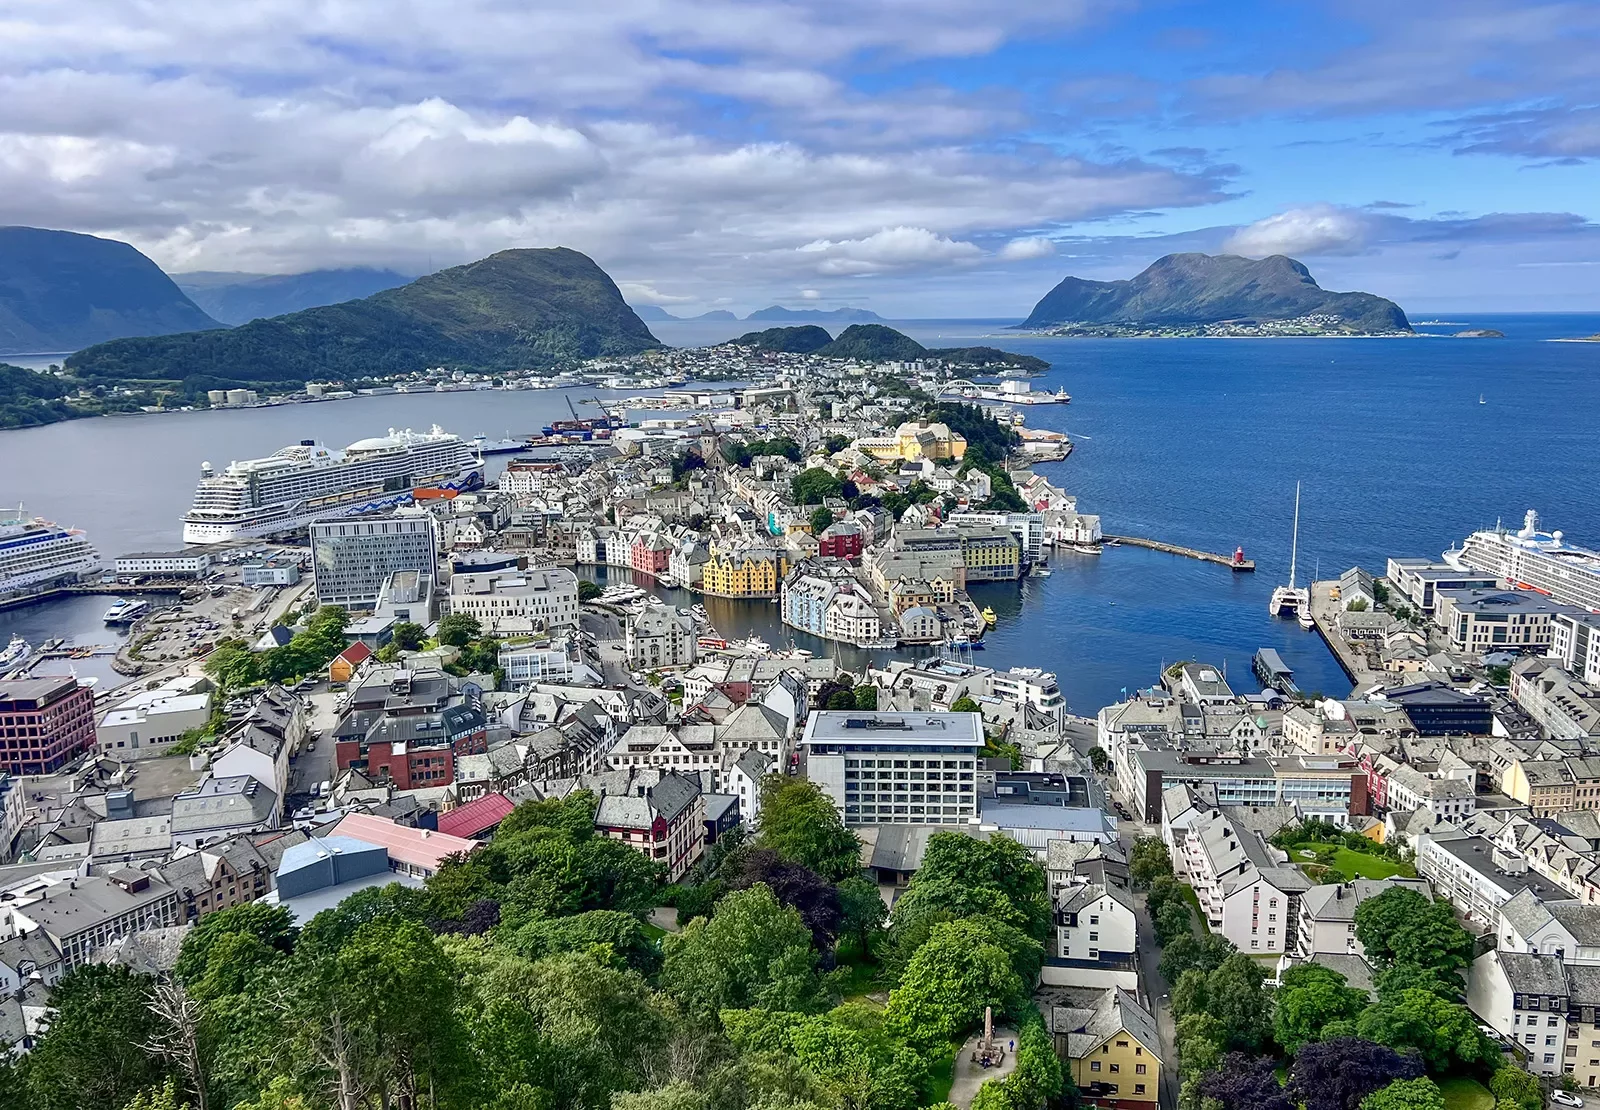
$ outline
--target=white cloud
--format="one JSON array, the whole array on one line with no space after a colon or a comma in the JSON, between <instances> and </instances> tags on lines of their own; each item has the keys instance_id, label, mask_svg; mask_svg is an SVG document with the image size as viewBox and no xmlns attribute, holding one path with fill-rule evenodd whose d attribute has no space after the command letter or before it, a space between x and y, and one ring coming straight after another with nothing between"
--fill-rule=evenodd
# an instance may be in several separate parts
<instances>
[{"instance_id":1,"label":"white cloud","mask_svg":"<svg viewBox=\"0 0 1600 1110\"><path fill-rule=\"evenodd\" d=\"M983 255L981 249L973 243L953 240L922 227L899 226L883 229L863 238L838 241L816 240L797 248L803 254L817 256L816 268L819 273L832 275L870 274L919 265L941 265L973 261Z\"/></svg>"},{"instance_id":2,"label":"white cloud","mask_svg":"<svg viewBox=\"0 0 1600 1110\"><path fill-rule=\"evenodd\" d=\"M1318 204L1284 211L1239 229L1222 245L1225 252L1253 257L1263 257L1276 254L1292 255L1345 255L1358 253L1365 248L1371 223L1367 214L1326 204Z\"/></svg>"},{"instance_id":3,"label":"white cloud","mask_svg":"<svg viewBox=\"0 0 1600 1110\"><path fill-rule=\"evenodd\" d=\"M1022 261L1038 259L1054 255L1056 250L1055 244L1051 239L1041 236L1029 236L1011 240L999 252L999 257L1006 261Z\"/></svg>"},{"instance_id":4,"label":"white cloud","mask_svg":"<svg viewBox=\"0 0 1600 1110\"><path fill-rule=\"evenodd\" d=\"M803 300L812 301L816 301L821 299L821 294L819 290L811 288L800 289L800 296Z\"/></svg>"},{"instance_id":5,"label":"white cloud","mask_svg":"<svg viewBox=\"0 0 1600 1110\"><path fill-rule=\"evenodd\" d=\"M619 289L628 303L662 305L690 303L695 301L695 297L663 293L651 284L624 281L618 283Z\"/></svg>"}]
</instances>

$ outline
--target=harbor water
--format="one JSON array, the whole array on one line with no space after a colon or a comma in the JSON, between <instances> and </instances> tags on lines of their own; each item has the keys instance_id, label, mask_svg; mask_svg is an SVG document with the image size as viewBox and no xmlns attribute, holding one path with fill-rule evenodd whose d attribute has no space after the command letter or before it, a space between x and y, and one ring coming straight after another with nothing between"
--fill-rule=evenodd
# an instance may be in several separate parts
<instances>
[{"instance_id":1,"label":"harbor water","mask_svg":"<svg viewBox=\"0 0 1600 1110\"><path fill-rule=\"evenodd\" d=\"M1304 690L1346 693L1349 684L1316 634L1265 615L1270 590L1287 579L1295 481L1303 482L1299 572L1329 577L1356 563L1379 573L1388 554L1434 556L1475 529L1519 520L1529 507L1577 543L1600 545L1600 345L1547 341L1600 332L1595 315L1470 316L1418 330L1445 334L1468 327L1498 328L1506 339L1094 340L1007 336L1002 321L918 322L896 325L931 347L989 343L1051 361L1034 389L1068 389L1072 404L1028 406L1028 425L1069 432L1076 446L1069 460L1040 467L1112 533L1143 536L1224 554L1241 545L1259 566L1255 575L1124 545L1093 555L1057 554L1049 578L974 587L974 599L1000 618L976 661L995 666L1030 665L1055 670L1073 711L1086 713L1156 679L1162 663L1199 657L1225 667L1236 687L1255 689L1248 665L1257 647L1277 647ZM567 414L566 400L597 395L584 390L403 394L272 408L95 419L0 433L0 500L86 530L103 555L176 547L201 462L257 457L307 437L337 446L396 427L440 426L464 436L527 433ZM0 642L18 630L32 641L75 634L84 643L110 642L98 618L108 601L91 597L0 613ZM709 615L725 636L760 635L777 647L790 639L772 603L705 600ZM651 325L668 344L714 343L747 328L689 323ZM794 635L795 644L860 665L861 653ZM683 605L689 596L651 589Z\"/></svg>"}]
</instances>

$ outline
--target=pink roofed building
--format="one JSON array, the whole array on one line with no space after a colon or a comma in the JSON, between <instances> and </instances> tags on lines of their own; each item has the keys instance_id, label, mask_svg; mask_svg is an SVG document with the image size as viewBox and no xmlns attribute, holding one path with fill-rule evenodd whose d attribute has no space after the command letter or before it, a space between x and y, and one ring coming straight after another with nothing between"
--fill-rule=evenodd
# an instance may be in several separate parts
<instances>
[{"instance_id":1,"label":"pink roofed building","mask_svg":"<svg viewBox=\"0 0 1600 1110\"><path fill-rule=\"evenodd\" d=\"M438 816L439 833L460 838L477 840L492 832L499 823L515 809L514 803L502 793L491 792Z\"/></svg>"},{"instance_id":2,"label":"pink roofed building","mask_svg":"<svg viewBox=\"0 0 1600 1110\"><path fill-rule=\"evenodd\" d=\"M442 862L452 855L469 853L481 847L481 842L430 830L399 825L392 820L361 813L349 813L328 834L344 836L383 847L388 851L390 869L425 879L436 873Z\"/></svg>"}]
</instances>

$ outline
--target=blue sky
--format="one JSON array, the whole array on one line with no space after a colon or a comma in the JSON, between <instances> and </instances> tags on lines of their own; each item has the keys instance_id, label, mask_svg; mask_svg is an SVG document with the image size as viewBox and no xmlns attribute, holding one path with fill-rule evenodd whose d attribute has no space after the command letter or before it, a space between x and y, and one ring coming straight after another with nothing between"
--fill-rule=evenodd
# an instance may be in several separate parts
<instances>
[{"instance_id":1,"label":"blue sky","mask_svg":"<svg viewBox=\"0 0 1600 1110\"><path fill-rule=\"evenodd\" d=\"M126 237L169 268L281 272L364 263L419 272L517 246L569 245L595 256L633 300L681 313L769 304L864 305L890 316L1020 315L1061 276L1126 277L1173 249L1293 254L1329 287L1377 291L1413 310L1600 310L1600 3L1457 0L1190 3L1179 0L814 0L611 0L607 4L465 0L445 4L260 0L250 3L12 0L3 9L10 65L0 84L0 220Z\"/></svg>"}]
</instances>

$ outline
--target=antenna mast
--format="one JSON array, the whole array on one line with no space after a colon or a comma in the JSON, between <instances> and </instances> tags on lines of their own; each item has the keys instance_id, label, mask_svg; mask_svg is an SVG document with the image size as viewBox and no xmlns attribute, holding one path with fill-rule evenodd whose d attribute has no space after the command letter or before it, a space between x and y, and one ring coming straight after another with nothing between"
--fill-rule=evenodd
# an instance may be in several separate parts
<instances>
[{"instance_id":1,"label":"antenna mast","mask_svg":"<svg viewBox=\"0 0 1600 1110\"><path fill-rule=\"evenodd\" d=\"M1297 480L1291 556L1291 570L1289 584L1291 590L1295 585L1298 535L1298 521L1300 506L1300 500L1301 484Z\"/></svg>"}]
</instances>

